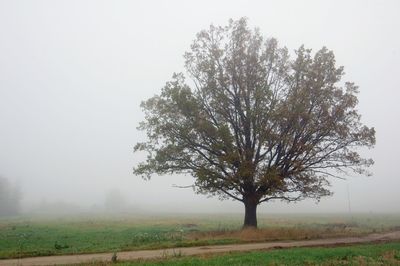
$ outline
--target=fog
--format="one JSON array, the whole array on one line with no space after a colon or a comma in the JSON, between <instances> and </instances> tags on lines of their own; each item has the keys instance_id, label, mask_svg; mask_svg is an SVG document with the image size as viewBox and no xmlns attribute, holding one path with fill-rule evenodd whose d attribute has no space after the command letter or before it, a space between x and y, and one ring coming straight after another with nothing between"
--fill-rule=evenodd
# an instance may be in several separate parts
<instances>
[{"instance_id":1,"label":"fog","mask_svg":"<svg viewBox=\"0 0 400 266\"><path fill-rule=\"evenodd\" d=\"M145 154L133 154L133 146L146 137L135 128L144 116L139 106L140 102L158 93L174 72L184 71L183 53L188 50L195 34L211 24L226 25L230 18L248 17L250 27L259 27L264 37L275 37L292 52L302 44L315 51L325 46L334 51L338 65L344 65L346 74L343 80L355 82L360 88L358 108L364 124L376 127L377 143L375 149L363 151L363 155L375 159L372 177L351 175L345 180L332 180L333 197L323 198L318 205L312 200L288 204L279 202L265 203L258 209L265 213L332 212L398 212L400 181L397 166L400 147L399 99L400 55L400 34L399 1L160 1L0 1L0 176L8 179L10 184L18 185L22 195L21 204L24 211L46 209L96 210L111 207L120 202L125 209L136 211L189 212L243 212L241 202L225 201L194 194L192 190L177 188L172 185L191 185L194 179L189 176L155 176L148 182L132 174L132 167L144 159Z\"/></svg>"}]
</instances>

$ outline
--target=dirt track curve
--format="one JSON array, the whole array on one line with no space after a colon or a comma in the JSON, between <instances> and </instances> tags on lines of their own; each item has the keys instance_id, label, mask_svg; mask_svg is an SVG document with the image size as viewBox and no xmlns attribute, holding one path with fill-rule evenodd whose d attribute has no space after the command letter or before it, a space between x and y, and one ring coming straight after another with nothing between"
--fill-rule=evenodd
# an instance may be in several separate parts
<instances>
[{"instance_id":1,"label":"dirt track curve","mask_svg":"<svg viewBox=\"0 0 400 266\"><path fill-rule=\"evenodd\" d=\"M374 242L400 240L400 231L388 232L390 233L373 234L361 237L336 238L332 239L324 239L297 241L289 241L243 244L227 245L207 246L176 248L157 250L126 251L117 253L118 260L124 261L126 260L149 259L153 259L171 256L178 254L187 256L190 255L197 255L209 253L221 253L235 251L244 251L261 250L277 248L303 247L320 246L325 246ZM95 254L68 255L58 256L37 257L17 259L0 260L0 266L19 265L48 265L67 264L86 263L100 261L111 261L113 253L99 253Z\"/></svg>"}]
</instances>

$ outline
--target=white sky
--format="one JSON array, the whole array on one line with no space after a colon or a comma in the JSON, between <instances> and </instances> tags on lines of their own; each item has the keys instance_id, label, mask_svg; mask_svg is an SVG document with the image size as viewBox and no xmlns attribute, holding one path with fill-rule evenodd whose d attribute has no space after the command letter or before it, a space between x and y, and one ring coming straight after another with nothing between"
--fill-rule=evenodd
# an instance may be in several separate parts
<instances>
[{"instance_id":1,"label":"white sky","mask_svg":"<svg viewBox=\"0 0 400 266\"><path fill-rule=\"evenodd\" d=\"M400 124L399 90L400 68L400 1L208 1L32 1L0 0L0 175L19 183L23 188L25 204L43 200L64 201L89 205L102 202L106 191L115 188L120 189L137 207L173 211L242 211L241 203L211 199L188 190L173 188L172 184L187 185L193 183L191 177L156 177L147 182L132 174L132 166L141 160L142 155L132 153L132 146L145 136L135 128L144 117L139 107L140 102L158 93L174 72L183 71L183 53L187 51L196 33L212 24L226 25L229 18L248 17L251 27L259 27L264 37L275 37L292 51L302 44L315 51L325 46L334 51L339 65L344 65L346 74L344 79L360 85L359 110L366 125L375 127L377 131L377 144L375 149L366 151L365 155L374 158L373 177L351 177L346 181L333 181L334 196L323 200L316 206L311 200L295 204L269 203L262 205L261 210L267 212L348 212L347 186L349 190L352 211L375 212L399 211L400 198L399 193L400 181L398 171Z\"/></svg>"}]
</instances>

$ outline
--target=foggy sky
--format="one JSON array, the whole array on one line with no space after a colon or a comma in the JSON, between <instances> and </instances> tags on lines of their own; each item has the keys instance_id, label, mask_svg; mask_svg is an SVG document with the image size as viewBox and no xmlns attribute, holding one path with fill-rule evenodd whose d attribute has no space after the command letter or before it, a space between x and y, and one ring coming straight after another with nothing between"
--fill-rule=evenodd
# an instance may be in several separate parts
<instances>
[{"instance_id":1,"label":"foggy sky","mask_svg":"<svg viewBox=\"0 0 400 266\"><path fill-rule=\"evenodd\" d=\"M276 38L291 51L303 44L314 51L326 46L335 52L337 64L345 67L344 81L353 81L360 87L359 108L363 123L376 128L377 145L374 149L362 151L363 155L375 159L372 177L350 176L347 181L332 180L334 196L323 199L317 206L312 200L294 204L278 203L265 203L259 209L264 212L348 212L348 195L353 212L377 212L398 211L400 181L398 171L400 124L399 90L400 67L400 1L392 1L184 1L28 1L0 0L0 175L20 185L24 195L23 202L27 205L44 200L52 202L62 201L87 206L102 203L108 190L119 189L133 205L171 211L243 211L241 203L229 201L221 202L217 199L195 194L191 190L174 188L172 184L189 185L193 183L191 176L156 176L148 182L132 174L132 167L144 158L144 154L133 154L132 148L136 142L144 140L144 134L135 129L143 117L140 102L158 93L174 72L184 71L183 53L187 51L196 33L210 25L226 25L230 18L248 17L250 27L259 27L263 36Z\"/></svg>"}]
</instances>

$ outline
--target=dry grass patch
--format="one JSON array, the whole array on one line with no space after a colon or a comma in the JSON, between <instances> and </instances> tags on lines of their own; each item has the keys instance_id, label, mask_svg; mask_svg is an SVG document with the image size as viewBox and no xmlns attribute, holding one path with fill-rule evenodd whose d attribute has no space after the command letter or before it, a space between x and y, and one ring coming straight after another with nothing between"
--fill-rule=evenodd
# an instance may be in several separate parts
<instances>
[{"instance_id":1,"label":"dry grass patch","mask_svg":"<svg viewBox=\"0 0 400 266\"><path fill-rule=\"evenodd\" d=\"M247 228L240 230L224 230L200 232L195 232L189 233L186 237L186 239L199 241L204 240L212 240L233 239L245 242L275 241L278 240L300 240L309 239L326 238L350 236L359 236L363 234L348 227L338 227L316 228L281 228L277 227L275 228L260 228L262 229Z\"/></svg>"}]
</instances>

